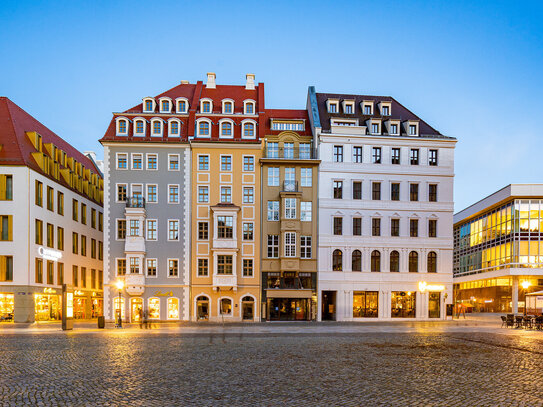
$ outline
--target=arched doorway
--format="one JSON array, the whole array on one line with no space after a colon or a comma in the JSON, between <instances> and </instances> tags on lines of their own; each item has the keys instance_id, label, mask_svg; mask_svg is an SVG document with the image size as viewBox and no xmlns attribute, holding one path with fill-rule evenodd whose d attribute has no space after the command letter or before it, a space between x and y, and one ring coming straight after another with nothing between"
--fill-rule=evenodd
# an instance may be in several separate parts
<instances>
[{"instance_id":1,"label":"arched doorway","mask_svg":"<svg viewBox=\"0 0 543 407\"><path fill-rule=\"evenodd\" d=\"M203 296L199 296L196 300L197 320L208 320L209 318L209 300L207 297Z\"/></svg>"},{"instance_id":2,"label":"arched doorway","mask_svg":"<svg viewBox=\"0 0 543 407\"><path fill-rule=\"evenodd\" d=\"M131 298L130 300L131 308L131 322L140 322L142 314L143 314L143 301L141 297L137 297L135 298Z\"/></svg>"},{"instance_id":3,"label":"arched doorway","mask_svg":"<svg viewBox=\"0 0 543 407\"><path fill-rule=\"evenodd\" d=\"M242 318L244 321L253 320L254 318L254 300L251 296L246 296L242 298Z\"/></svg>"}]
</instances>

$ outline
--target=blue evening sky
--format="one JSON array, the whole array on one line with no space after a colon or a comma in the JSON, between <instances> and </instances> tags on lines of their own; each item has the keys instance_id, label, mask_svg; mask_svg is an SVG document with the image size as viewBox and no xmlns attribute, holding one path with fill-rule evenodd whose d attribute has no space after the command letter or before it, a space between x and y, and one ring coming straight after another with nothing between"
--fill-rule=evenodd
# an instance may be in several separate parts
<instances>
[{"instance_id":1,"label":"blue evening sky","mask_svg":"<svg viewBox=\"0 0 543 407\"><path fill-rule=\"evenodd\" d=\"M443 133L458 138L456 154L455 207L457 211L510 183L542 182L543 116L543 2L467 1L306 1L241 2L235 1L118 1L3 1L0 8L0 95L7 96L80 150L94 150L102 157L102 149L97 141L104 133L114 111L122 111L140 102L143 96L155 95L178 84L180 80L205 80L206 71L216 72L218 84L243 84L246 72L255 73L257 81L265 82L267 107L304 109L308 85L315 85L317 91L391 95Z\"/></svg>"}]
</instances>

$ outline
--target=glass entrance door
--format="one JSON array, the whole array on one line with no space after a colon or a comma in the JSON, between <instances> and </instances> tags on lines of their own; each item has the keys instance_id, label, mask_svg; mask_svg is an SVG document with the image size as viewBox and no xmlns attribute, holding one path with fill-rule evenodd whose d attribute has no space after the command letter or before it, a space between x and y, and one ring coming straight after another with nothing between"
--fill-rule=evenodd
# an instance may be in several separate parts
<instances>
[{"instance_id":1,"label":"glass entrance door","mask_svg":"<svg viewBox=\"0 0 543 407\"><path fill-rule=\"evenodd\" d=\"M242 300L242 319L245 320L253 320L254 318L254 302L252 298L253 297L244 297Z\"/></svg>"},{"instance_id":2,"label":"glass entrance door","mask_svg":"<svg viewBox=\"0 0 543 407\"><path fill-rule=\"evenodd\" d=\"M200 320L208 320L209 318L209 302L207 298L205 297L198 297L197 300L197 319Z\"/></svg>"},{"instance_id":3,"label":"glass entrance door","mask_svg":"<svg viewBox=\"0 0 543 407\"><path fill-rule=\"evenodd\" d=\"M429 318L439 318L440 316L440 292L430 292L429 295L429 301L428 306L429 314Z\"/></svg>"},{"instance_id":4,"label":"glass entrance door","mask_svg":"<svg viewBox=\"0 0 543 407\"><path fill-rule=\"evenodd\" d=\"M274 298L268 299L269 313L269 320L286 321L305 320L309 320L309 299Z\"/></svg>"},{"instance_id":5,"label":"glass entrance door","mask_svg":"<svg viewBox=\"0 0 543 407\"><path fill-rule=\"evenodd\" d=\"M131 301L131 322L138 322L142 319L143 307L143 302L142 298L132 298Z\"/></svg>"}]
</instances>

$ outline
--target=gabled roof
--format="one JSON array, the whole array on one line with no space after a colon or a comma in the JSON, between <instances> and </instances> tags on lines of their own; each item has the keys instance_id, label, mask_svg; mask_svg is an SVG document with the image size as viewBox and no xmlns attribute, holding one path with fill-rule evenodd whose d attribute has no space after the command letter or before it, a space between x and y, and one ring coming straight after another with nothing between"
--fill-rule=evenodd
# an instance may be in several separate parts
<instances>
[{"instance_id":1,"label":"gabled roof","mask_svg":"<svg viewBox=\"0 0 543 407\"><path fill-rule=\"evenodd\" d=\"M43 143L53 143L55 146L64 151L86 167L97 174L101 174L95 163L41 123L36 119L17 105L7 97L0 97L0 165L22 165L27 166L39 172L42 172L39 166L30 154L36 151L36 150L25 133L35 131L41 135Z\"/></svg>"}]
</instances>

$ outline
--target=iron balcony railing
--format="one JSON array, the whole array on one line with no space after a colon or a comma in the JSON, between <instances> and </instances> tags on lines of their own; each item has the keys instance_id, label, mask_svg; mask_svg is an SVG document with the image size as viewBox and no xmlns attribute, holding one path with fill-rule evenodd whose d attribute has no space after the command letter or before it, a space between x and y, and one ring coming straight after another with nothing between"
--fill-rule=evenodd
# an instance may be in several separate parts
<instances>
[{"instance_id":1,"label":"iron balcony railing","mask_svg":"<svg viewBox=\"0 0 543 407\"><path fill-rule=\"evenodd\" d=\"M285 180L287 181L283 181L283 186L282 191L285 192L300 192L299 185L298 181L291 181Z\"/></svg>"},{"instance_id":2,"label":"iron balcony railing","mask_svg":"<svg viewBox=\"0 0 543 407\"><path fill-rule=\"evenodd\" d=\"M264 158L292 159L317 159L317 153L316 149L306 148L285 148L283 147L279 148L275 148L267 146L264 152Z\"/></svg>"},{"instance_id":3,"label":"iron balcony railing","mask_svg":"<svg viewBox=\"0 0 543 407\"><path fill-rule=\"evenodd\" d=\"M126 207L129 208L145 208L145 198L141 196L135 196L127 198L126 203Z\"/></svg>"}]
</instances>

